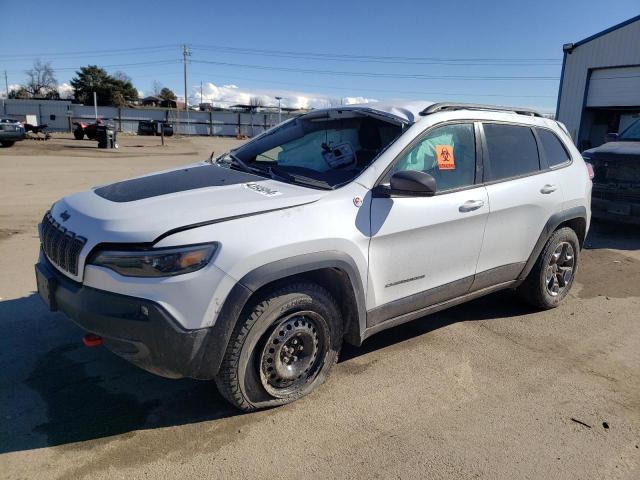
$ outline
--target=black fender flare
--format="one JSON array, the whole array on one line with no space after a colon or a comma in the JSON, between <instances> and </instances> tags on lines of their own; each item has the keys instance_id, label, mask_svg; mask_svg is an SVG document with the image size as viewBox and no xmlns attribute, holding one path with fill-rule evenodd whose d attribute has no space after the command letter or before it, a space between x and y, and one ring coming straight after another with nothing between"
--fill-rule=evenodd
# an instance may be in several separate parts
<instances>
[{"instance_id":1,"label":"black fender flare","mask_svg":"<svg viewBox=\"0 0 640 480\"><path fill-rule=\"evenodd\" d=\"M236 283L227 296L218 314L214 325L210 328L202 347L202 352L199 371L194 377L199 378L212 378L217 374L237 321L252 295L261 288L274 282L291 276L329 268L337 269L347 274L352 287L356 305L358 325L351 327L352 331L345 333L359 340L360 334L366 327L366 309L364 285L361 276L354 260L344 252L336 251L323 251L290 257L263 265L247 273ZM357 331L353 332L356 327Z\"/></svg>"},{"instance_id":2,"label":"black fender flare","mask_svg":"<svg viewBox=\"0 0 640 480\"><path fill-rule=\"evenodd\" d=\"M519 285L524 281L532 269L541 252L548 240L559 225L570 220L582 219L587 223L587 209L583 206L577 206L557 213L551 216L545 225L532 251L530 256L525 265L517 280Z\"/></svg>"}]
</instances>

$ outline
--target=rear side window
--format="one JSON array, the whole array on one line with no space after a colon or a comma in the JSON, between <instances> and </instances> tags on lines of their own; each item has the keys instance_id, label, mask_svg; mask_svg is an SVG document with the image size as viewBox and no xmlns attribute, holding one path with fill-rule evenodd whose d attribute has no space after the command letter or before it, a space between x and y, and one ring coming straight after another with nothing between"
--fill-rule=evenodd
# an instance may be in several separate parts
<instances>
[{"instance_id":1,"label":"rear side window","mask_svg":"<svg viewBox=\"0 0 640 480\"><path fill-rule=\"evenodd\" d=\"M537 128L537 133L549 167L550 167L562 164L570 160L570 157L567 151L555 134L549 130Z\"/></svg>"},{"instance_id":2,"label":"rear side window","mask_svg":"<svg viewBox=\"0 0 640 480\"><path fill-rule=\"evenodd\" d=\"M537 144L532 131L529 127L503 124L488 124L483 124L488 154L487 180L492 181L533 173L540 170L540 165Z\"/></svg>"}]
</instances>

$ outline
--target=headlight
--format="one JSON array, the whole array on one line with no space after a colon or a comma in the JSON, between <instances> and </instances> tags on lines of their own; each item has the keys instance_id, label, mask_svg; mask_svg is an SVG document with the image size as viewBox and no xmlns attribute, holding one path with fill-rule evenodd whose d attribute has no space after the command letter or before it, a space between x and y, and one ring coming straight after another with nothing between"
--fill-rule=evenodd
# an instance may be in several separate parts
<instances>
[{"instance_id":1,"label":"headlight","mask_svg":"<svg viewBox=\"0 0 640 480\"><path fill-rule=\"evenodd\" d=\"M144 250L116 251L102 251L97 253L89 263L95 265L108 268L124 276L137 277L160 277L171 276L193 272L202 268L209 263L217 247L216 243L200 245Z\"/></svg>"}]
</instances>

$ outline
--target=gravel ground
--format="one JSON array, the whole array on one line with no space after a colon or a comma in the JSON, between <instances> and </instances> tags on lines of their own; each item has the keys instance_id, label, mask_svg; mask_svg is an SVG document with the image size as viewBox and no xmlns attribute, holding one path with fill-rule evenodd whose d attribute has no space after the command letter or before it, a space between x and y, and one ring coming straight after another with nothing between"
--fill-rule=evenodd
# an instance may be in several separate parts
<instances>
[{"instance_id":1,"label":"gravel ground","mask_svg":"<svg viewBox=\"0 0 640 480\"><path fill-rule=\"evenodd\" d=\"M118 151L98 151L92 141L77 142L63 135L47 142L25 141L9 149L0 149L0 438L0 478L500 478L640 478L640 230L616 225L594 225L583 252L577 280L569 297L558 309L541 313L525 307L508 292L495 294L376 335L359 348L347 347L332 376L318 392L289 406L243 415L223 402L212 383L163 379L137 369L102 348L85 349L80 341L82 332L61 315L49 313L34 292L33 264L38 252L36 225L44 212L59 196L94 185L206 158L212 149L220 153L238 142L229 139L203 138L170 139L164 148L157 138L121 137Z\"/></svg>"}]
</instances>

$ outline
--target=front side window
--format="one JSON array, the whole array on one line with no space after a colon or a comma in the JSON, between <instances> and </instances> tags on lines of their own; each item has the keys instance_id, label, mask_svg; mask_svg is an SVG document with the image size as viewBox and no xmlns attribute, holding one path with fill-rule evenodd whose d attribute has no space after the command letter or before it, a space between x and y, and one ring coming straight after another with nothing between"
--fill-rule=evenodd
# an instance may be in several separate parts
<instances>
[{"instance_id":1,"label":"front side window","mask_svg":"<svg viewBox=\"0 0 640 480\"><path fill-rule=\"evenodd\" d=\"M570 160L570 156L569 154L556 135L552 132L548 130L540 128L536 129L539 140L549 167L560 165Z\"/></svg>"},{"instance_id":2,"label":"front side window","mask_svg":"<svg viewBox=\"0 0 640 480\"><path fill-rule=\"evenodd\" d=\"M438 192L466 187L474 184L475 178L476 153L474 127L472 123L453 124L435 128L427 133L417 144L399 158L387 174L382 183L388 183L393 173L406 170L418 170L432 175L436 180L436 191Z\"/></svg>"},{"instance_id":3,"label":"front side window","mask_svg":"<svg viewBox=\"0 0 640 480\"><path fill-rule=\"evenodd\" d=\"M494 181L530 174L540 170L538 150L535 138L531 128L524 126L485 123L483 125L489 162L485 163L487 180Z\"/></svg>"}]
</instances>

